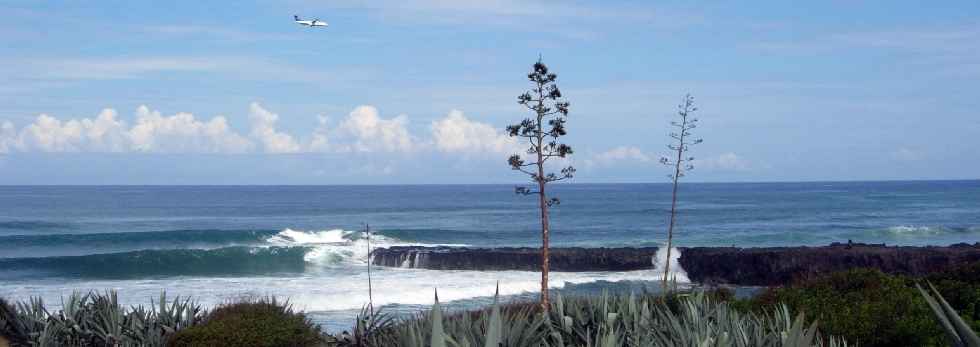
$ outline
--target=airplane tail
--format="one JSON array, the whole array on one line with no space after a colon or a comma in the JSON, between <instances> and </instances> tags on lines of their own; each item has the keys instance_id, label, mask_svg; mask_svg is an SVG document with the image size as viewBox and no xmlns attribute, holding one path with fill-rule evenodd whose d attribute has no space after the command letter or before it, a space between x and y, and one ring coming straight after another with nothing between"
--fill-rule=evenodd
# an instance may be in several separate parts
<instances>
[{"instance_id":1,"label":"airplane tail","mask_svg":"<svg viewBox=\"0 0 980 347\"><path fill-rule=\"evenodd\" d=\"M296 21L300 21L300 17L299 19L298 15L294 15L294 20Z\"/></svg>"}]
</instances>

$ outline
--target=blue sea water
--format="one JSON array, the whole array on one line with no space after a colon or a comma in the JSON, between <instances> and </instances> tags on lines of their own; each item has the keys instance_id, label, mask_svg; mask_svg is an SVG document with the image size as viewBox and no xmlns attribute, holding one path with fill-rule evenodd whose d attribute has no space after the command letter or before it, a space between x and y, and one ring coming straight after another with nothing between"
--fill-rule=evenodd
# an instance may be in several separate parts
<instances>
[{"instance_id":1,"label":"blue sea water","mask_svg":"<svg viewBox=\"0 0 980 347\"><path fill-rule=\"evenodd\" d=\"M21 299L39 295L54 304L73 290L118 289L125 303L144 303L164 289L171 295L191 295L209 306L241 296L264 295L288 296L294 304L313 313L314 318L335 330L349 324L349 319L365 302L367 243L360 231L370 222L376 246L404 245L535 246L540 242L535 199L515 195L513 185L398 185L392 186L2 186L0 195L0 296ZM980 181L917 181L909 182L717 183L682 184L675 242L680 246L750 246L815 245L852 241L908 245L942 245L980 242ZM562 203L552 212L553 246L656 246L663 240L670 206L669 184L566 184L553 187ZM395 310L408 310L431 302L431 289L438 286L442 299L477 302L491 293L498 280L505 295L533 295L538 280L537 273L513 271L490 272L407 269L381 269L375 272L375 299ZM557 289L591 288L603 283L635 284L656 279L650 270L618 273L558 273L551 280Z\"/></svg>"}]
</instances>

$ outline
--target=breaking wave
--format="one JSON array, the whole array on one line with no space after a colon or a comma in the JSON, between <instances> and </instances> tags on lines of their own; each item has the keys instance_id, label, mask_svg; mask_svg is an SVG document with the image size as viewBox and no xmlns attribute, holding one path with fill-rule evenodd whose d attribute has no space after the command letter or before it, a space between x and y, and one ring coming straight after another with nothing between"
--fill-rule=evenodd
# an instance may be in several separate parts
<instances>
[{"instance_id":1,"label":"breaking wave","mask_svg":"<svg viewBox=\"0 0 980 347\"><path fill-rule=\"evenodd\" d=\"M276 234L276 230L167 230L163 231L106 233L20 235L0 236L0 243L8 249L0 254L0 258L52 256L66 256L124 252L155 249L209 249L232 246L246 246L263 244L268 237Z\"/></svg>"},{"instance_id":2,"label":"breaking wave","mask_svg":"<svg viewBox=\"0 0 980 347\"><path fill-rule=\"evenodd\" d=\"M921 237L952 234L969 234L980 233L980 226L960 227L938 226L897 225L886 228L882 230L877 230L876 234L881 236L902 237Z\"/></svg>"},{"instance_id":3,"label":"breaking wave","mask_svg":"<svg viewBox=\"0 0 980 347\"><path fill-rule=\"evenodd\" d=\"M367 233L337 229L322 231L298 231L290 229L286 229L270 237L266 241L271 244L278 246L302 246L311 248L304 258L309 263L324 266L333 266L355 264L362 265L368 263L368 242ZM459 244L431 244L407 242L391 237L372 232L370 240L371 249L395 246L466 246Z\"/></svg>"},{"instance_id":4,"label":"breaking wave","mask_svg":"<svg viewBox=\"0 0 980 347\"><path fill-rule=\"evenodd\" d=\"M334 266L346 264L366 264L368 260L368 242L366 233L337 229L322 231L298 231L290 229L286 229L266 239L269 244L280 246L297 246L308 247L309 251L304 255L304 260L309 263L324 266ZM372 233L371 238L371 248L384 247L407 244L380 234Z\"/></svg>"},{"instance_id":5,"label":"breaking wave","mask_svg":"<svg viewBox=\"0 0 980 347\"><path fill-rule=\"evenodd\" d=\"M667 278L669 280L675 280L679 283L689 283L690 281L686 272L681 266L679 260L681 255L681 251L675 247L670 247L670 266ZM661 280L663 277L663 272L667 265L667 247L659 247L653 259L654 270Z\"/></svg>"},{"instance_id":6,"label":"breaking wave","mask_svg":"<svg viewBox=\"0 0 980 347\"><path fill-rule=\"evenodd\" d=\"M303 258L309 249L302 247L253 247L235 246L208 250L193 249L145 250L127 252L76 256L64 256L37 258L14 258L0 259L0 268L6 270L21 271L67 277L125 279L149 277L176 276L209 276L242 275L299 272L305 271L306 263Z\"/></svg>"},{"instance_id":7,"label":"breaking wave","mask_svg":"<svg viewBox=\"0 0 980 347\"><path fill-rule=\"evenodd\" d=\"M902 235L918 234L923 235L934 235L938 234L943 233L944 229L940 227L920 226L903 225L901 226L895 226L887 228L886 231L893 234Z\"/></svg>"},{"instance_id":8,"label":"breaking wave","mask_svg":"<svg viewBox=\"0 0 980 347\"><path fill-rule=\"evenodd\" d=\"M19 273L52 275L68 277L124 279L169 276L213 276L258 275L281 273L300 273L312 268L341 267L368 263L368 241L365 233L338 229L321 231L301 231L286 229L278 232L264 231L203 231L199 230L102 234L20 236L0 237L0 242L17 247L27 245L73 245L97 250L102 244L114 247L148 247L171 243L168 249L146 249L113 251L104 253L39 257L20 256L0 258L0 269ZM371 247L387 247L399 245L431 246L426 244L408 243L372 232Z\"/></svg>"}]
</instances>

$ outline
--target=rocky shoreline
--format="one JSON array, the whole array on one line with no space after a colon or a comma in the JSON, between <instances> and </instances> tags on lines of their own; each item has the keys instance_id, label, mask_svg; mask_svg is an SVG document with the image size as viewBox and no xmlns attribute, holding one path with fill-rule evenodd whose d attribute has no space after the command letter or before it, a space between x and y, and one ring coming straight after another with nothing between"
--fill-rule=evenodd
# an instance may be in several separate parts
<instances>
[{"instance_id":1,"label":"rocky shoreline","mask_svg":"<svg viewBox=\"0 0 980 347\"><path fill-rule=\"evenodd\" d=\"M743 285L780 285L826 273L854 268L875 268L889 274L922 275L949 269L955 266L980 261L980 243L945 246L887 246L883 244L847 244L835 243L827 246L817 246L749 248L727 247L681 247L678 261L691 280L700 283ZM509 270L538 271L540 258L537 248L471 248L449 247L393 247L374 250L372 263L379 266L417 268L441 270ZM595 271L626 271L655 269L657 247L638 248L552 248L550 259L552 271L576 272Z\"/></svg>"}]
</instances>

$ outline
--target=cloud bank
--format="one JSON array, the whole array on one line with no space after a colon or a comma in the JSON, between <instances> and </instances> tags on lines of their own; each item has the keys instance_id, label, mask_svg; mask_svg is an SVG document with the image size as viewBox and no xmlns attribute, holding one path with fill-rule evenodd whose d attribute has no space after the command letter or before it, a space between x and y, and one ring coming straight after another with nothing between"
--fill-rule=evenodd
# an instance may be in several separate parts
<instances>
[{"instance_id":1,"label":"cloud bank","mask_svg":"<svg viewBox=\"0 0 980 347\"><path fill-rule=\"evenodd\" d=\"M592 155L583 161L587 168L603 168L628 165L631 164L646 164L657 161L655 160L661 156L655 153L648 153L635 146L620 146L609 150ZM722 172L738 172L751 171L754 167L752 163L733 152L729 152L718 155L696 158L691 164L698 170Z\"/></svg>"},{"instance_id":2,"label":"cloud bank","mask_svg":"<svg viewBox=\"0 0 980 347\"><path fill-rule=\"evenodd\" d=\"M223 115L204 120L186 112L164 115L145 106L138 107L131 125L119 117L117 110L106 108L92 118L63 119L42 113L31 123L19 129L9 121L0 121L0 153L23 152L71 153L76 152L101 153L201 153L224 154L259 153L279 154L300 153L345 153L354 152L377 153L412 153L425 151L447 153L509 153L517 150L516 141L494 126L467 118L462 111L452 110L445 117L432 122L428 134L416 135L409 131L409 119L405 114L385 119L373 105L358 106L334 127L330 126L328 117L318 116L318 126L309 134L291 134L277 127L281 116L253 101L248 108L248 131L237 132Z\"/></svg>"},{"instance_id":3,"label":"cloud bank","mask_svg":"<svg viewBox=\"0 0 980 347\"><path fill-rule=\"evenodd\" d=\"M511 137L488 124L473 121L469 119L460 110L453 110L444 118L431 123L431 130L436 148L440 151L454 153L517 153L520 149L515 138Z\"/></svg>"}]
</instances>

